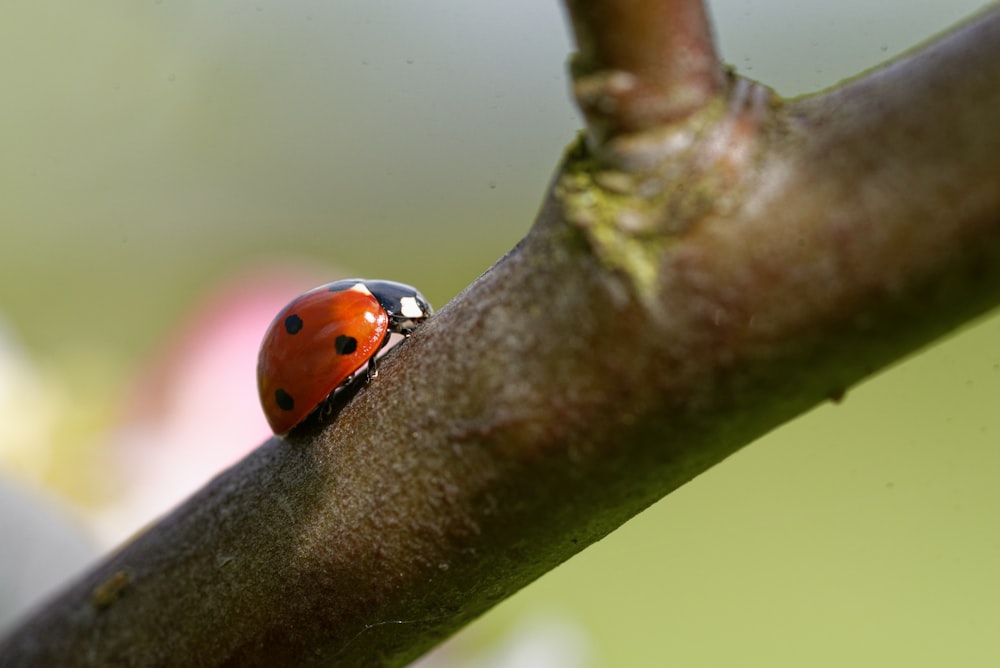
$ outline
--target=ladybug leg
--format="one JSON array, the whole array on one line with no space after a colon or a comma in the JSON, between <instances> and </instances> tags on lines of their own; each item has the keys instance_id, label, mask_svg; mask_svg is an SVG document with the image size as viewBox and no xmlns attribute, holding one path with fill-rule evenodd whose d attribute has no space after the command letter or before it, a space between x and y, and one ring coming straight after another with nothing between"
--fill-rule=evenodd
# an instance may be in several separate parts
<instances>
[{"instance_id":1,"label":"ladybug leg","mask_svg":"<svg viewBox=\"0 0 1000 668\"><path fill-rule=\"evenodd\" d=\"M321 420L330 416L333 412L334 407L333 402L335 392L329 395L320 405L317 412Z\"/></svg>"},{"instance_id":2,"label":"ladybug leg","mask_svg":"<svg viewBox=\"0 0 1000 668\"><path fill-rule=\"evenodd\" d=\"M366 374L367 374L367 381L370 381L378 375L377 363L376 358L378 356L373 356L368 362Z\"/></svg>"}]
</instances>

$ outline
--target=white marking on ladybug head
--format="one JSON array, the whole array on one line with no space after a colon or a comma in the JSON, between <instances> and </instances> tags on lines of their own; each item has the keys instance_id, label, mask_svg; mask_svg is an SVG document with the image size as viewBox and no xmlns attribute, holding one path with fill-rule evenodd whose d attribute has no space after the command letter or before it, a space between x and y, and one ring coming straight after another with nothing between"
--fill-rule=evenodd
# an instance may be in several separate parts
<instances>
[{"instance_id":1,"label":"white marking on ladybug head","mask_svg":"<svg viewBox=\"0 0 1000 668\"><path fill-rule=\"evenodd\" d=\"M371 296L372 294L368 287L364 283L359 281L352 286L348 291L355 291L367 295Z\"/></svg>"},{"instance_id":2,"label":"white marking on ladybug head","mask_svg":"<svg viewBox=\"0 0 1000 668\"><path fill-rule=\"evenodd\" d=\"M426 315L423 309L415 297L404 297L400 299L401 313L405 318L421 318Z\"/></svg>"}]
</instances>

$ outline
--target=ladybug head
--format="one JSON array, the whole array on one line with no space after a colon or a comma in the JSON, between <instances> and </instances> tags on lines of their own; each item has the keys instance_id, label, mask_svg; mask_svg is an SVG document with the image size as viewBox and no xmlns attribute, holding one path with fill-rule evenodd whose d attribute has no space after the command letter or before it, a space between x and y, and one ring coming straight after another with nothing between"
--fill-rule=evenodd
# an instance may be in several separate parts
<instances>
[{"instance_id":1,"label":"ladybug head","mask_svg":"<svg viewBox=\"0 0 1000 668\"><path fill-rule=\"evenodd\" d=\"M422 322L433 314L433 309L427 300L421 293L411 286L391 281L377 280L363 282L389 316L389 328L391 332L408 335Z\"/></svg>"}]
</instances>

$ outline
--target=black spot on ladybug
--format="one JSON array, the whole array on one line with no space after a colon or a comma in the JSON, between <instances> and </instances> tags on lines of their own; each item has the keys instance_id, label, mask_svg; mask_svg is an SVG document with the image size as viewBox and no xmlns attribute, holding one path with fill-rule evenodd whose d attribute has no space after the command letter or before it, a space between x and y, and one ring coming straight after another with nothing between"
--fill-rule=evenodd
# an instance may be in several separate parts
<instances>
[{"instance_id":1,"label":"black spot on ladybug","mask_svg":"<svg viewBox=\"0 0 1000 668\"><path fill-rule=\"evenodd\" d=\"M293 335L297 334L303 328L303 321L297 314L293 314L286 317L284 323L285 329L288 334Z\"/></svg>"},{"instance_id":2,"label":"black spot on ladybug","mask_svg":"<svg viewBox=\"0 0 1000 668\"><path fill-rule=\"evenodd\" d=\"M288 392L283 389L279 388L274 393L275 400L279 408L286 411L291 411L294 407L294 399Z\"/></svg>"},{"instance_id":3,"label":"black spot on ladybug","mask_svg":"<svg viewBox=\"0 0 1000 668\"><path fill-rule=\"evenodd\" d=\"M346 335L339 335L335 341L335 351L341 355L347 355L355 352L357 348L357 339Z\"/></svg>"}]
</instances>

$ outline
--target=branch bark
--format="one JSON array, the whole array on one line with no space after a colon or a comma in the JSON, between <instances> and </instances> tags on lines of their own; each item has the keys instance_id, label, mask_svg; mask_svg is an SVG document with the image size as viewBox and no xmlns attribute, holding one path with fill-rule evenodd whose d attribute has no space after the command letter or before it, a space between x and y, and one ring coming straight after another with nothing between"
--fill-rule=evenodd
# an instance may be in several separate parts
<instances>
[{"instance_id":1,"label":"branch bark","mask_svg":"<svg viewBox=\"0 0 1000 668\"><path fill-rule=\"evenodd\" d=\"M357 390L332 422L308 425L285 439L271 439L156 525L108 558L0 642L2 666L207 665L400 665L414 658L467 622L757 437L1000 302L1000 11L996 6L970 23L876 72L820 95L784 104L758 84L728 76L690 108L675 106L667 113L588 116L596 146L579 145L567 155L532 230L519 245L384 360L377 380ZM641 12L624 24L637 26L659 3L589 2L585 12ZM571 3L574 19L599 35L599 25ZM587 58L613 58L595 47Z\"/></svg>"}]
</instances>

